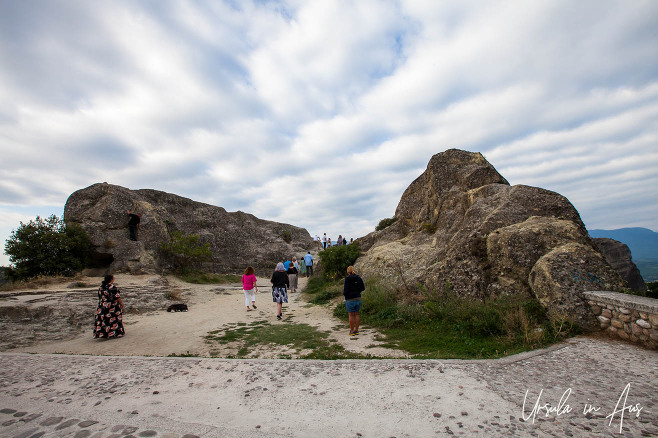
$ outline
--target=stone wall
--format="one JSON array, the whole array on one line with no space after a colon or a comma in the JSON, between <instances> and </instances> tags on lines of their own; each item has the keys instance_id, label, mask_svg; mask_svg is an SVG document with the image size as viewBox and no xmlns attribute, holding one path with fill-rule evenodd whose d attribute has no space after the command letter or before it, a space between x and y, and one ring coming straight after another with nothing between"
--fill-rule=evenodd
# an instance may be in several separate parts
<instances>
[{"instance_id":1,"label":"stone wall","mask_svg":"<svg viewBox=\"0 0 658 438\"><path fill-rule=\"evenodd\" d=\"M637 343L652 349L658 349L658 300L640 296L604 291L597 291L593 292L584 292L583 295L589 304L591 309L600 323L601 329L611 336Z\"/></svg>"}]
</instances>

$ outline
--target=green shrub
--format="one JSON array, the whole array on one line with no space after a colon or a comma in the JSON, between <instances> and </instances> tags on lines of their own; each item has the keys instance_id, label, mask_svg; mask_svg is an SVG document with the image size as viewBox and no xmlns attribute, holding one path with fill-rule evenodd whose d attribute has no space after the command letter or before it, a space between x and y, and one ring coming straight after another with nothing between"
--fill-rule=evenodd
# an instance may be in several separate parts
<instances>
[{"instance_id":1,"label":"green shrub","mask_svg":"<svg viewBox=\"0 0 658 438\"><path fill-rule=\"evenodd\" d=\"M282 234L282 239L287 243L291 243L292 239L292 235L290 231L289 230L285 230Z\"/></svg>"},{"instance_id":2,"label":"green shrub","mask_svg":"<svg viewBox=\"0 0 658 438\"><path fill-rule=\"evenodd\" d=\"M375 231L380 231L386 228L391 225L397 221L397 218L393 217L391 218L386 218L381 220L375 228Z\"/></svg>"},{"instance_id":3,"label":"green shrub","mask_svg":"<svg viewBox=\"0 0 658 438\"><path fill-rule=\"evenodd\" d=\"M67 224L57 216L53 215L44 220L40 216L26 224L21 222L19 227L13 231L5 246L5 252L14 266L10 272L13 279L23 280L41 275L63 275L70 276L86 267L89 259L91 245L88 236L79 224L71 223Z\"/></svg>"},{"instance_id":4,"label":"green shrub","mask_svg":"<svg viewBox=\"0 0 658 438\"><path fill-rule=\"evenodd\" d=\"M327 248L326 250L321 251L319 255L321 262L324 276L329 279L335 279L345 277L347 267L354 264L361 253L357 242L349 245L344 245Z\"/></svg>"}]
</instances>

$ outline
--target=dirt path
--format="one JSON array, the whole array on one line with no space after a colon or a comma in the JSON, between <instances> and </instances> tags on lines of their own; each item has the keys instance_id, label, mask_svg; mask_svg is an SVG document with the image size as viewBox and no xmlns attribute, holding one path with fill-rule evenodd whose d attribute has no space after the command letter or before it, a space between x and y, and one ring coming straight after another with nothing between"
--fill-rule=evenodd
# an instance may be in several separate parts
<instances>
[{"instance_id":1,"label":"dirt path","mask_svg":"<svg viewBox=\"0 0 658 438\"><path fill-rule=\"evenodd\" d=\"M334 318L331 307L307 304L300 296L307 283L306 277L299 280L299 292L289 295L289 303L284 306L284 321L277 321L275 317L275 305L271 299L269 284L266 279L260 278L260 291L256 297L258 309L247 313L244 303L244 294L239 286L196 285L186 283L174 278L167 278L173 288L181 291L189 305L189 312L171 312L161 311L138 314L127 313L124 317L126 336L120 339L100 340L91 338L91 325L88 331L70 339L41 343L11 350L15 352L84 354L88 355L155 356L182 355L228 357L236 354L240 344L219 345L215 343L210 346L205 339L208 333L246 324L265 321L274 324L307 324L329 334L328 341L341 344L347 351L364 356L370 355L380 357L407 357L402 351L381 347L375 330L364 326L358 337L349 337L347 323ZM148 276L117 275L117 285L145 286L155 281ZM260 348L248 357L275 358L284 353L295 358L295 350L284 351L280 348Z\"/></svg>"}]
</instances>

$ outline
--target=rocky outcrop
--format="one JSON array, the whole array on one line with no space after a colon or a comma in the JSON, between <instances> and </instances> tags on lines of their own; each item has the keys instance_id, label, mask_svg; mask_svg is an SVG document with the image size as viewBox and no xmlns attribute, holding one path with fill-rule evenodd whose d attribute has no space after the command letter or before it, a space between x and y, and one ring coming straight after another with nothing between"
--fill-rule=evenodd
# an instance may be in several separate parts
<instances>
[{"instance_id":1,"label":"rocky outcrop","mask_svg":"<svg viewBox=\"0 0 658 438\"><path fill-rule=\"evenodd\" d=\"M372 233L358 240L364 253L357 262L356 268L364 275L381 277L412 291L419 285L432 289L448 289L459 296L484 299L507 295L537 297L551 312L572 315L582 327L594 327L596 323L579 293L588 290L614 290L624 286L623 281L594 248L577 211L565 197L544 189L520 185L511 186L481 154L452 149L432 157L425 172L412 183L403 194L395 213L397 221L384 230Z\"/></svg>"},{"instance_id":2,"label":"rocky outcrop","mask_svg":"<svg viewBox=\"0 0 658 438\"><path fill-rule=\"evenodd\" d=\"M612 268L625 280L631 289L641 292L646 291L646 285L637 266L633 263L629 247L625 244L616 240L608 238L592 238L593 241L597 248L603 255Z\"/></svg>"},{"instance_id":3,"label":"rocky outcrop","mask_svg":"<svg viewBox=\"0 0 658 438\"><path fill-rule=\"evenodd\" d=\"M66 202L64 216L66 222L79 223L87 232L93 245L94 263L99 269L117 272L123 271L133 273L156 272L171 267L171 261L161 250L162 243L171 242L171 232L178 231L185 235L199 235L199 243L211 245L212 259L202 267L209 271L219 273L234 273L243 271L248 264L259 270L270 270L285 257L304 253L312 247L312 238L305 229L285 224L264 220L243 212L228 212L223 208L193 201L183 197L151 189L133 190L103 182L74 192ZM137 242L129 239L127 210L142 214Z\"/></svg>"}]
</instances>

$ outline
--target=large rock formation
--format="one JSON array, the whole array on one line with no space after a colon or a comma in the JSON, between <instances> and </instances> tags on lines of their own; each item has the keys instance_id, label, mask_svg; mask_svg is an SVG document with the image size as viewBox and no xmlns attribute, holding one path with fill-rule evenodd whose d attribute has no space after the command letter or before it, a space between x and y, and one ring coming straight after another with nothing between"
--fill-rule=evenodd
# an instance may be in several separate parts
<instances>
[{"instance_id":1,"label":"large rock formation","mask_svg":"<svg viewBox=\"0 0 658 438\"><path fill-rule=\"evenodd\" d=\"M641 292L646 291L646 285L638 268L632 260L631 251L627 245L614 239L606 238L592 238L594 243L610 265L627 283L631 289Z\"/></svg>"},{"instance_id":2,"label":"large rock formation","mask_svg":"<svg viewBox=\"0 0 658 438\"><path fill-rule=\"evenodd\" d=\"M455 294L476 299L493 298L502 295L519 295L538 298L551 312L574 316L577 323L586 328L593 328L597 324L579 293L588 290L614 290L624 286L623 281L593 246L577 211L567 199L556 193L544 189L520 185L511 186L481 154L452 149L432 157L425 172L412 183L403 194L395 213L397 221L386 229L369 234L359 240L363 254L357 262L357 269L366 276L377 276L412 290L418 285L435 289L450 288Z\"/></svg>"},{"instance_id":3,"label":"large rock formation","mask_svg":"<svg viewBox=\"0 0 658 438\"><path fill-rule=\"evenodd\" d=\"M171 232L178 231L185 235L198 235L200 243L209 243L213 259L204 265L205 269L218 273L238 273L250 264L261 272L272 270L277 262L292 255L301 255L312 247L312 238L306 230L295 226L264 220L243 212L228 212L223 208L190 200L176 195L150 189L132 190L103 182L74 192L65 204L64 219L68 222L79 223L88 233L93 246L94 262L98 268L110 271L125 271L133 273L154 272L171 267L171 259L165 255L161 249L162 243L171 241ZM127 209L142 215L137 241L129 240Z\"/></svg>"}]
</instances>

